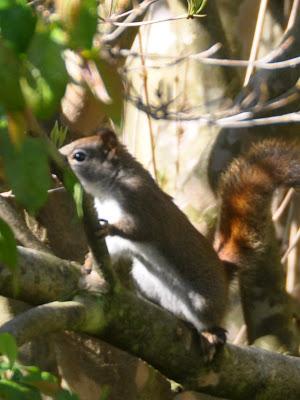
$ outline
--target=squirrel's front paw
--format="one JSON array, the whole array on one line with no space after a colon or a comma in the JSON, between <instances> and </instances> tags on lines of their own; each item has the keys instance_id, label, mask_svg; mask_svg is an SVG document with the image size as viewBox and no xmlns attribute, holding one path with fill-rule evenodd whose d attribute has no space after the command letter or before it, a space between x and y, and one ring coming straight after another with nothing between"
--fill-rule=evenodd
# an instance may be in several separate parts
<instances>
[{"instance_id":1,"label":"squirrel's front paw","mask_svg":"<svg viewBox=\"0 0 300 400\"><path fill-rule=\"evenodd\" d=\"M226 330L220 327L214 327L207 330L201 332L201 343L204 355L207 362L208 362L212 361L218 349L226 343Z\"/></svg>"},{"instance_id":2,"label":"squirrel's front paw","mask_svg":"<svg viewBox=\"0 0 300 400\"><path fill-rule=\"evenodd\" d=\"M107 220L103 219L99 219L99 228L96 232L96 236L101 239L103 239L107 236L111 234L111 226L108 222Z\"/></svg>"}]
</instances>

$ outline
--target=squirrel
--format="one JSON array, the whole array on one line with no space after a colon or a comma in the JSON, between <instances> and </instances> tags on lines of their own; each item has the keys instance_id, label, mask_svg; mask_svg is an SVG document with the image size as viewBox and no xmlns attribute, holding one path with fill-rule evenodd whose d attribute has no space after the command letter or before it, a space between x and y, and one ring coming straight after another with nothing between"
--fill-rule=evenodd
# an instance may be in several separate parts
<instances>
[{"instance_id":1,"label":"squirrel","mask_svg":"<svg viewBox=\"0 0 300 400\"><path fill-rule=\"evenodd\" d=\"M126 254L133 259L132 276L142 294L151 301L159 305L183 320L193 325L208 344L215 347L226 342L225 331L221 326L227 303L228 281L225 269L215 252L211 244L191 223L183 212L175 205L170 196L161 190L150 174L127 150L120 142L114 132L108 129L103 129L96 135L79 139L59 149L67 159L69 164L87 192L94 197L95 205L99 220L108 220L106 241L110 255L114 258Z\"/></svg>"},{"instance_id":2,"label":"squirrel","mask_svg":"<svg viewBox=\"0 0 300 400\"><path fill-rule=\"evenodd\" d=\"M277 139L266 139L251 146L247 152L234 160L220 178L218 194L221 202L220 209L220 215L217 229L215 234L214 247L219 257L225 264L241 269L251 265L252 260L257 260L266 250L268 238L273 236L269 233L273 228L271 212L271 202L275 189L282 186L291 187L300 185L299 144L284 141Z\"/></svg>"}]
</instances>

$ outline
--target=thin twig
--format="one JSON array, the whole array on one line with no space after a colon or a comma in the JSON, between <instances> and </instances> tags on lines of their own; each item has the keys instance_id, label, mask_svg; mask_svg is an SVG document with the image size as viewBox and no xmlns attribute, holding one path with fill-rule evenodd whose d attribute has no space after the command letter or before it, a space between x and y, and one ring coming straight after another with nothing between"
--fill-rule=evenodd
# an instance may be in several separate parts
<instances>
[{"instance_id":1,"label":"thin twig","mask_svg":"<svg viewBox=\"0 0 300 400\"><path fill-rule=\"evenodd\" d=\"M291 10L289 19L286 30L287 31L293 27L294 26L297 19L297 14L299 10L300 0L294 0L293 5Z\"/></svg>"},{"instance_id":2,"label":"thin twig","mask_svg":"<svg viewBox=\"0 0 300 400\"><path fill-rule=\"evenodd\" d=\"M139 7L135 7L132 11L123 22L127 24L135 21L138 19L143 17L148 9L154 2L155 1L150 1L148 2L143 2ZM128 26L118 26L115 30L107 34L103 35L102 39L101 37L101 42L107 44L112 45L116 43L119 39L122 34L126 31L127 27Z\"/></svg>"},{"instance_id":3,"label":"thin twig","mask_svg":"<svg viewBox=\"0 0 300 400\"><path fill-rule=\"evenodd\" d=\"M147 25L151 25L164 22L169 22L181 20L185 20L195 18L202 18L206 16L204 15L196 15L190 16L190 15L186 13L176 17L172 17L159 19L150 20L137 22L117 22L113 20L107 18L102 22L113 24L111 25L122 27L138 27Z\"/></svg>"},{"instance_id":4,"label":"thin twig","mask_svg":"<svg viewBox=\"0 0 300 400\"><path fill-rule=\"evenodd\" d=\"M120 14L110 16L109 20L111 21L109 22L114 22L119 20L131 14L141 10L149 8L150 6L151 5L159 1L160 0L146 0L136 6L132 9L127 11ZM101 19L104 20L105 22L105 19Z\"/></svg>"},{"instance_id":5,"label":"thin twig","mask_svg":"<svg viewBox=\"0 0 300 400\"><path fill-rule=\"evenodd\" d=\"M242 345L245 341L247 333L247 328L246 324L243 324L240 329L238 333L234 339L232 343L236 345Z\"/></svg>"},{"instance_id":6,"label":"thin twig","mask_svg":"<svg viewBox=\"0 0 300 400\"><path fill-rule=\"evenodd\" d=\"M294 290L296 281L297 265L297 255L298 251L296 246L300 238L300 231L295 220L293 220L290 227L290 244L289 248L286 253L282 258L282 262L285 262L287 259L287 264L286 285L286 289L288 293L292 293Z\"/></svg>"},{"instance_id":7,"label":"thin twig","mask_svg":"<svg viewBox=\"0 0 300 400\"><path fill-rule=\"evenodd\" d=\"M155 69L168 68L176 65L187 60L194 60L203 64L230 67L241 67L246 68L250 65L250 60L239 60L235 59L231 60L227 59L222 59L210 57L209 50L212 53L218 51L221 45L217 44L202 53L191 54L179 57L154 54L144 54L144 59L161 60L171 60L170 62L159 65L147 65L147 68ZM289 68L294 68L295 66L300 64L300 56L299 56L286 60L275 62L269 62L263 61L265 58L253 62L252 64L256 69L275 70ZM114 53L114 55L119 55L123 57L141 57L141 53L129 50L123 49ZM127 68L127 71L131 71L139 68L138 66L133 68Z\"/></svg>"},{"instance_id":8,"label":"thin twig","mask_svg":"<svg viewBox=\"0 0 300 400\"><path fill-rule=\"evenodd\" d=\"M283 200L275 212L273 214L272 219L275 223L279 219L285 210L287 206L292 198L295 192L294 188L290 188L286 194Z\"/></svg>"},{"instance_id":9,"label":"thin twig","mask_svg":"<svg viewBox=\"0 0 300 400\"><path fill-rule=\"evenodd\" d=\"M264 20L266 12L268 1L269 0L261 0L258 15L254 36L251 48L249 60L249 64L246 71L244 82L243 86L245 87L249 83L250 77L254 69L254 65L253 64L257 56L260 41L262 33Z\"/></svg>"},{"instance_id":10,"label":"thin twig","mask_svg":"<svg viewBox=\"0 0 300 400\"><path fill-rule=\"evenodd\" d=\"M136 98L132 96L128 98L137 108L151 115L152 118L158 120L179 121L198 121L199 125L204 126L209 125L230 128L252 127L257 126L265 126L275 124L282 124L300 122L300 112L294 112L280 115L261 118L255 118L256 113L251 111L247 111L240 113L231 115L232 110L227 110L222 112L225 117L217 118L214 114L198 115L188 115L186 111L177 112L170 112L166 107L149 107L141 102L140 97ZM264 109L262 108L258 111L262 112ZM236 112L236 108L232 111Z\"/></svg>"},{"instance_id":11,"label":"thin twig","mask_svg":"<svg viewBox=\"0 0 300 400\"><path fill-rule=\"evenodd\" d=\"M281 259L281 263L284 263L287 259L287 258L290 253L295 247L298 243L300 239L300 228L296 229L298 230L294 229L293 230L293 235L290 236L291 238L289 247L284 254Z\"/></svg>"},{"instance_id":12,"label":"thin twig","mask_svg":"<svg viewBox=\"0 0 300 400\"><path fill-rule=\"evenodd\" d=\"M144 93L146 101L146 104L149 108L150 102L150 101L148 89L148 74L146 66L144 57L143 56L143 46L141 33L139 30L138 35L139 46L141 55L141 62L143 70L142 69L142 74ZM152 162L154 176L156 181L158 181L158 175L156 159L155 148L155 142L152 121L151 117L148 112L147 114L146 112L148 122L150 139L151 150Z\"/></svg>"},{"instance_id":13,"label":"thin twig","mask_svg":"<svg viewBox=\"0 0 300 400\"><path fill-rule=\"evenodd\" d=\"M27 4L31 6L32 5L34 5L42 2L45 0L33 0L27 3Z\"/></svg>"}]
</instances>

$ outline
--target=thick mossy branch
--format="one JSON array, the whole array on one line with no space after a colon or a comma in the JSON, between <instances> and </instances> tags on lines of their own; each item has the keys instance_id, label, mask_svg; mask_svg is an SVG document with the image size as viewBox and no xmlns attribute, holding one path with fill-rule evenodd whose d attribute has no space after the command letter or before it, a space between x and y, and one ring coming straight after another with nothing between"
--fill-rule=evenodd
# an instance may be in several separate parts
<instances>
[{"instance_id":1,"label":"thick mossy branch","mask_svg":"<svg viewBox=\"0 0 300 400\"><path fill-rule=\"evenodd\" d=\"M205 364L200 340L196 331L173 315L130 292L119 290L95 295L84 292L75 296L72 301L46 304L27 311L2 326L1 330L13 333L17 338L19 343L30 340L37 336L66 329L92 334L148 362L168 377L180 383L187 389L194 390L232 399L264 399L281 400L285 398L292 400L300 399L300 359L252 348L244 348L228 345L218 353L212 363ZM70 293L77 287L80 274L76 266L48 254L19 248L21 270L19 278L19 299L37 304L52 301L56 298L70 297ZM10 272L5 267L0 273L0 293L12 296L13 291L8 289Z\"/></svg>"},{"instance_id":2,"label":"thick mossy branch","mask_svg":"<svg viewBox=\"0 0 300 400\"><path fill-rule=\"evenodd\" d=\"M66 330L76 330L85 321L86 313L85 307L80 303L73 301L66 302L55 302L35 307L24 312L0 327L0 332L7 332L13 335L19 346L31 340L37 336L41 336L49 333L50 332L60 332Z\"/></svg>"},{"instance_id":3,"label":"thick mossy branch","mask_svg":"<svg viewBox=\"0 0 300 400\"><path fill-rule=\"evenodd\" d=\"M66 300L71 299L74 294L81 288L81 283L82 275L79 264L61 259L51 254L35 250L32 250L18 246L18 267L16 280L18 289L18 294L17 298L34 305L46 303L57 300ZM0 293L5 296L14 297L14 289L15 279L11 270L0 263Z\"/></svg>"},{"instance_id":4,"label":"thick mossy branch","mask_svg":"<svg viewBox=\"0 0 300 400\"><path fill-rule=\"evenodd\" d=\"M193 329L177 319L171 314L128 292L118 292L101 296L77 296L75 301L63 303L56 302L27 311L2 327L1 331L8 331L14 333L20 343L33 337L62 329L72 329L82 332L90 333L118 347L147 361L162 372L168 377L180 383L187 389L203 392L227 398L246 400L250 399L295 400L300 397L300 363L299 359L252 348L241 348L229 345L219 352L212 363L205 364L198 335Z\"/></svg>"}]
</instances>

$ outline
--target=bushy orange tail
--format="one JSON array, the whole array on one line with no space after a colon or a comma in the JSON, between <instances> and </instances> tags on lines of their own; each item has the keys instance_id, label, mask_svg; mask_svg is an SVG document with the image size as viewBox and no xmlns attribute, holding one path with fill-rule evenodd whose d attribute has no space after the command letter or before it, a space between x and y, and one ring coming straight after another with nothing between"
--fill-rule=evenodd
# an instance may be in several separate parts
<instances>
[{"instance_id":1,"label":"bushy orange tail","mask_svg":"<svg viewBox=\"0 0 300 400\"><path fill-rule=\"evenodd\" d=\"M215 238L215 249L222 261L240 266L245 264L245 261L265 251L273 226L271 215L271 200L275 189L281 186L286 186L290 187L300 185L300 145L295 143L288 143L275 139L269 139L257 144L253 145L248 152L232 162L228 169L221 178L219 193L221 201L221 207L219 223Z\"/></svg>"}]
</instances>

